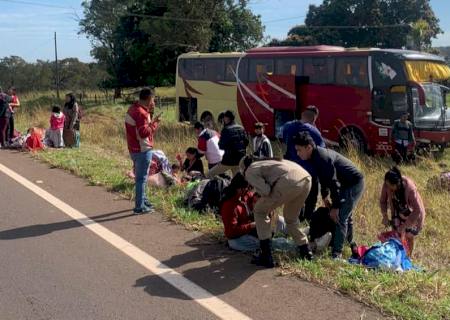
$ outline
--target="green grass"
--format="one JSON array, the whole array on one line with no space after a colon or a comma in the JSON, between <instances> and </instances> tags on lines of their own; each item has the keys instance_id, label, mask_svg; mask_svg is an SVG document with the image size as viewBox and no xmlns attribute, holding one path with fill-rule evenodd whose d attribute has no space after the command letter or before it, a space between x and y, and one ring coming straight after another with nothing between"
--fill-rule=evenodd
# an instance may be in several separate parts
<instances>
[{"instance_id":1,"label":"green grass","mask_svg":"<svg viewBox=\"0 0 450 320\"><path fill-rule=\"evenodd\" d=\"M280 255L281 266L280 271L284 274L293 274L299 277L339 291L380 309L397 319L428 319L437 320L450 319L450 220L447 215L450 202L450 193L434 190L428 183L430 178L439 174L442 169L440 165L450 165L450 156L448 152L438 161L427 159L421 160L417 166L407 166L402 168L406 175L414 179L424 200L427 211L426 226L418 238L415 250L414 262L423 267L425 272L411 272L400 274L390 272L372 271L356 266L334 262L324 256L313 262L304 262ZM120 103L114 105L108 104L88 108L82 123L82 144L80 149L50 150L36 154L40 159L56 167L62 168L87 179L92 184L105 186L109 190L118 192L130 200L133 194L133 184L125 175L126 171L131 169L131 162L127 152L123 129L123 117L127 106ZM351 159L364 171L366 179L366 191L354 215L355 232L358 243L369 244L375 242L377 233L383 230L381 226L381 216L378 205L378 198L384 173L390 165L389 159L380 159L350 154ZM184 191L178 187L167 190L151 189L150 197L160 211L170 219L184 225L189 229L198 230L221 238L222 226L211 214L201 214L184 208L180 202ZM182 153L187 147L196 145L196 140L191 127L175 122L175 108L168 108L164 113L162 125L155 138L155 148L163 150L173 162L177 153ZM17 121L20 128L48 124L49 113L41 108L37 108L32 111L20 112L17 116ZM274 150L281 150L276 144Z\"/></svg>"}]
</instances>

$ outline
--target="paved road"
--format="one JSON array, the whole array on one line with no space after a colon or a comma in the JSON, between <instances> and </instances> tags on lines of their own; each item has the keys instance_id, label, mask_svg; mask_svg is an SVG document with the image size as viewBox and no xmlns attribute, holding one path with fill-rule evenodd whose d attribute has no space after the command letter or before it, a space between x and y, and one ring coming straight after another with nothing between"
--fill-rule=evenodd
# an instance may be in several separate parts
<instances>
[{"instance_id":1,"label":"paved road","mask_svg":"<svg viewBox=\"0 0 450 320\"><path fill-rule=\"evenodd\" d=\"M40 197L0 171L0 319L128 319L215 319L220 318L157 276ZM262 270L250 265L248 256L231 252L222 245L216 244L201 234L187 231L181 227L168 222L159 214L135 216L130 213L131 203L98 187L88 186L85 181L31 159L28 155L3 151L0 154L0 163L27 179L165 264L230 306L253 319L383 319L380 314L348 298L340 296L327 290L291 277L279 277L276 270Z\"/></svg>"}]
</instances>

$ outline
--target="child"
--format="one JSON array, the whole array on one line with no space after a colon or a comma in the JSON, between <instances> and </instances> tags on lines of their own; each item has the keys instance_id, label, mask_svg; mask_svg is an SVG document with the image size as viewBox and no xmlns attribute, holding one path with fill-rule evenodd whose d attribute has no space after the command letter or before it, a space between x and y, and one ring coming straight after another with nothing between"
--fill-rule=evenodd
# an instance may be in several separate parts
<instances>
[{"instance_id":1,"label":"child","mask_svg":"<svg viewBox=\"0 0 450 320\"><path fill-rule=\"evenodd\" d=\"M403 176L397 167L394 167L385 174L385 180L382 189L380 199L380 205L383 218L382 222L385 227L390 226L402 236L405 236L408 248L406 248L409 256L411 257L414 246L414 237L418 235L423 227L425 218L425 210L422 199L417 189L415 184L410 178ZM388 216L388 207L391 212L391 221Z\"/></svg>"},{"instance_id":2,"label":"child","mask_svg":"<svg viewBox=\"0 0 450 320\"><path fill-rule=\"evenodd\" d=\"M190 180L192 177L200 175L204 177L204 170L203 163L201 159L201 155L196 148L190 147L186 150L185 155L185 160L183 163L180 155L177 155L177 159L179 162L182 171L186 173L187 175L186 179Z\"/></svg>"},{"instance_id":3,"label":"child","mask_svg":"<svg viewBox=\"0 0 450 320\"><path fill-rule=\"evenodd\" d=\"M258 159L264 159L273 158L273 153L270 140L267 137L264 133L265 129L265 125L261 122L257 122L254 126L255 132L255 136L253 139L253 143L254 157Z\"/></svg>"},{"instance_id":4,"label":"child","mask_svg":"<svg viewBox=\"0 0 450 320\"><path fill-rule=\"evenodd\" d=\"M56 148L60 148L64 147L63 132L64 125L65 119L65 115L61 112L61 108L58 106L53 106L52 110L52 114L50 118L50 129L48 133L48 138L49 146L52 146Z\"/></svg>"}]
</instances>

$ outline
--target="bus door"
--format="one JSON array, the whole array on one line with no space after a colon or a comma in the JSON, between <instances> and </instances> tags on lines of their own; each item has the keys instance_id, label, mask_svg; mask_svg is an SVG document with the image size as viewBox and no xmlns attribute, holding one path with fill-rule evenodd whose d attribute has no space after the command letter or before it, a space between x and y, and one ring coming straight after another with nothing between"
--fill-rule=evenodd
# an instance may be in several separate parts
<instances>
[{"instance_id":1,"label":"bus door","mask_svg":"<svg viewBox=\"0 0 450 320\"><path fill-rule=\"evenodd\" d=\"M295 75L273 75L266 75L266 82L269 90L268 101L274 113L272 126L273 128L273 137L281 137L282 128L285 123L294 119L296 114L297 106L296 83L296 79Z\"/></svg>"},{"instance_id":2,"label":"bus door","mask_svg":"<svg viewBox=\"0 0 450 320\"><path fill-rule=\"evenodd\" d=\"M373 86L371 91L372 107L371 122L376 125L371 126L371 131L369 135L371 140L376 142L374 147L375 151L390 151L392 148L390 138L390 134L392 126L395 120L400 118L401 114L406 111L411 113L412 108L408 101L408 91L407 80L400 60L394 57L380 53L372 57L372 80Z\"/></svg>"}]
</instances>

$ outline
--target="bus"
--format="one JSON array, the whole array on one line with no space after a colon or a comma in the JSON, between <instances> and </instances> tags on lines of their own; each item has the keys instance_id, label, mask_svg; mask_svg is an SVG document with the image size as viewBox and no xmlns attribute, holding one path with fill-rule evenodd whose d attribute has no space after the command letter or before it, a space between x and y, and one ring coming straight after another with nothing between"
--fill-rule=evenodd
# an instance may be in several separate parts
<instances>
[{"instance_id":1,"label":"bus","mask_svg":"<svg viewBox=\"0 0 450 320\"><path fill-rule=\"evenodd\" d=\"M450 113L446 105L447 84L450 79L450 69L443 58L426 53L406 50L367 48L347 48L332 46L311 46L307 47L266 47L251 49L244 53L215 53L211 54L191 53L181 55L178 60L176 86L179 121L202 121L209 117L215 120L219 112L228 109L236 111L239 122L251 133L255 122L267 123L266 134L272 138L279 136L283 125L296 117L309 105L315 105L320 111L317 126L329 145L342 145L349 141L359 150L371 153L390 153L393 149L390 137L393 123L403 112L409 112L418 144L443 148L450 143Z\"/></svg>"}]
</instances>

